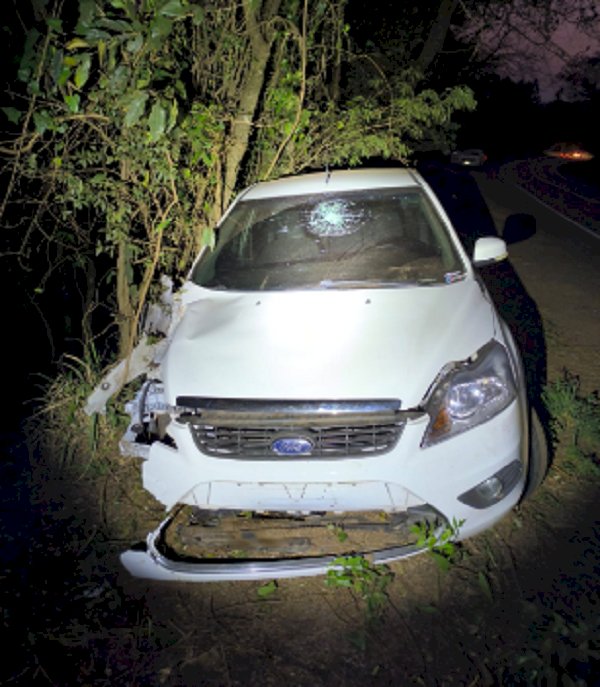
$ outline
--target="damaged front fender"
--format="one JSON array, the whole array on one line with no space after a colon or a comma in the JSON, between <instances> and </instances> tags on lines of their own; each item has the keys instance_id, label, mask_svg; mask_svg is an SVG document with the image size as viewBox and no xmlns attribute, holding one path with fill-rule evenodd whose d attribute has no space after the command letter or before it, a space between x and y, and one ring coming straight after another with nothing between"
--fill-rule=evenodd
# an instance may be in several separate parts
<instances>
[{"instance_id":1,"label":"damaged front fender","mask_svg":"<svg viewBox=\"0 0 600 687\"><path fill-rule=\"evenodd\" d=\"M106 413L106 403L128 383L144 374L150 378L155 374L166 351L173 331L183 314L184 309L182 293L174 293L172 280L164 275L160 279L163 289L159 301L148 305L143 321L142 330L143 334L138 344L127 357L123 359L104 376L88 398L83 410L90 416L96 413ZM158 340L151 338L158 334L164 337Z\"/></svg>"},{"instance_id":2,"label":"damaged front fender","mask_svg":"<svg viewBox=\"0 0 600 687\"><path fill-rule=\"evenodd\" d=\"M125 385L143 374L150 375L158 366L168 346L168 339L163 339L157 342L152 342L146 335L133 350L129 357L121 361L105 375L89 396L83 410L89 415L96 413L106 413L106 402Z\"/></svg>"}]
</instances>

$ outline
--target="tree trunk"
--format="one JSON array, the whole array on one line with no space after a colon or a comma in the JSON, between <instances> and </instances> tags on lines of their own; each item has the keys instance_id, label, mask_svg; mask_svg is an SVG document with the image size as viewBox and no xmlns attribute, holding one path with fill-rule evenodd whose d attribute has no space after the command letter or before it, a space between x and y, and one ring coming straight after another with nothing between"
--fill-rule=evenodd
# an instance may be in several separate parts
<instances>
[{"instance_id":1,"label":"tree trunk","mask_svg":"<svg viewBox=\"0 0 600 687\"><path fill-rule=\"evenodd\" d=\"M244 0L244 13L252 54L248 71L241 85L237 117L233 123L225 153L224 185L222 190L221 211L227 207L237 186L241 163L247 151L250 138L252 124L265 82L266 72L271 50L271 40L265 39L259 22L265 22L271 20L277 14L280 4L280 0L270 0L265 3L262 13L257 8L257 4L251 0Z\"/></svg>"},{"instance_id":2,"label":"tree trunk","mask_svg":"<svg viewBox=\"0 0 600 687\"><path fill-rule=\"evenodd\" d=\"M121 240L118 245L117 261L116 286L117 306L118 310L117 317L117 322L119 330L119 358L123 359L129 355L129 351L131 339L131 328L133 316L133 309L129 289L128 268L129 258L126 240Z\"/></svg>"}]
</instances>

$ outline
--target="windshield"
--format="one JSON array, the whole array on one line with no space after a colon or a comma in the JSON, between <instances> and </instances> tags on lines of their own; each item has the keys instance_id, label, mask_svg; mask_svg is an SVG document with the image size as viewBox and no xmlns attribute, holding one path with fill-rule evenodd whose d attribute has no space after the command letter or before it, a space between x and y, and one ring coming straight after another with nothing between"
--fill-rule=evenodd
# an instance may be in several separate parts
<instances>
[{"instance_id":1,"label":"windshield","mask_svg":"<svg viewBox=\"0 0 600 687\"><path fill-rule=\"evenodd\" d=\"M381 188L348 192L294 196L239 201L218 228L215 249L205 252L194 268L192 280L203 287L246 291L327 288L399 288L406 285L448 283L464 276L464 267L441 220L420 189Z\"/></svg>"}]
</instances>

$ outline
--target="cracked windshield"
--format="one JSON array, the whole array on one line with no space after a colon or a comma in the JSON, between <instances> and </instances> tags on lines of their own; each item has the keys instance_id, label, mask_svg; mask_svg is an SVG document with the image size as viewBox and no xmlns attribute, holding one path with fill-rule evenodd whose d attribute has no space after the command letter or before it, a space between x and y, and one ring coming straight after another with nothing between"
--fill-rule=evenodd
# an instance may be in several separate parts
<instances>
[{"instance_id":1,"label":"cracked windshield","mask_svg":"<svg viewBox=\"0 0 600 687\"><path fill-rule=\"evenodd\" d=\"M449 283L460 279L464 272L464 266L443 224L427 200L419 190L393 188L240 201L219 228L215 249L205 253L193 271L193 281L208 288L250 291L308 288L396 288L404 286Z\"/></svg>"}]
</instances>

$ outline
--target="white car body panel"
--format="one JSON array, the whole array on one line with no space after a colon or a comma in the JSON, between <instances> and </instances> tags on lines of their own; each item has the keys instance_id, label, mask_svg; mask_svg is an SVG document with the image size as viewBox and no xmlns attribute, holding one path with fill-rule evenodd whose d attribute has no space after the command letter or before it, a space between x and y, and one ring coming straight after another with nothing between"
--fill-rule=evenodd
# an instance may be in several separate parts
<instances>
[{"instance_id":1,"label":"white car body panel","mask_svg":"<svg viewBox=\"0 0 600 687\"><path fill-rule=\"evenodd\" d=\"M418 181L414 172L407 169L384 168L370 170L366 173L359 169L328 172L326 171L311 174L286 177L269 182L254 185L241 194L237 200L250 200L300 195L326 192L331 193L358 190L368 188L413 188L415 184L422 183L422 178Z\"/></svg>"},{"instance_id":2,"label":"white car body panel","mask_svg":"<svg viewBox=\"0 0 600 687\"><path fill-rule=\"evenodd\" d=\"M400 398L403 408L417 404L444 364L466 358L494 336L493 310L475 281L464 281L449 285L394 289L245 293L205 291L204 297L191 304L174 333L163 363L163 375L168 403L175 405L176 397L182 395L200 395L218 398L285 399L337 399ZM423 361L423 349L428 349L427 359Z\"/></svg>"},{"instance_id":3,"label":"white car body panel","mask_svg":"<svg viewBox=\"0 0 600 687\"><path fill-rule=\"evenodd\" d=\"M521 458L520 409L515 402L505 413L484 425L452 439L453 447L447 441L423 450L419 447L428 419L427 415L408 424L395 450L382 455L340 460L237 461L207 456L198 457L188 426L176 424L169 429L178 446L177 450L157 442L151 447L148 461L143 464L143 485L169 509L180 503L206 508L297 511L324 510L344 511L374 509L386 511L399 510L415 503L428 502L458 518L459 510L470 517L474 510L455 502L464 485L476 485L507 463ZM475 524L467 523L464 533L472 526L479 531ZM498 455L498 446L507 447Z\"/></svg>"}]
</instances>

